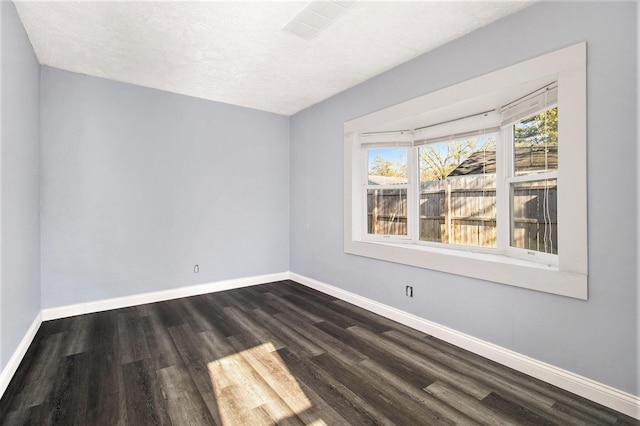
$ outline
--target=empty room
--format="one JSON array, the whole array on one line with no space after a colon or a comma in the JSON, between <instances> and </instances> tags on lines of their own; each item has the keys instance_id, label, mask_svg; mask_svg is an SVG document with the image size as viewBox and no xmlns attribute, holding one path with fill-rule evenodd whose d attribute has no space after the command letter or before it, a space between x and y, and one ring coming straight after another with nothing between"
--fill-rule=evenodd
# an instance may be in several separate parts
<instances>
[{"instance_id":1,"label":"empty room","mask_svg":"<svg viewBox=\"0 0 640 426\"><path fill-rule=\"evenodd\" d=\"M397 425L640 425L640 353L638 83L638 4L634 1L30 1L0 1L0 425L349 425L372 424Z\"/></svg>"}]
</instances>

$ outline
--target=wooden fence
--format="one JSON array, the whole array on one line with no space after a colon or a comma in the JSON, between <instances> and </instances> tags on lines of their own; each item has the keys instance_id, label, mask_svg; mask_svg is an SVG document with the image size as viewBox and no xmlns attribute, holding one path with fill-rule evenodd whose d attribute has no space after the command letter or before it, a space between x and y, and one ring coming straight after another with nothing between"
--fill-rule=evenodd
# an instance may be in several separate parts
<instances>
[{"instance_id":1,"label":"wooden fence","mask_svg":"<svg viewBox=\"0 0 640 426\"><path fill-rule=\"evenodd\" d=\"M383 190L373 190L368 192L368 232L372 234L403 235L407 235L407 195L405 189L385 189Z\"/></svg>"},{"instance_id":2,"label":"wooden fence","mask_svg":"<svg viewBox=\"0 0 640 426\"><path fill-rule=\"evenodd\" d=\"M549 180L546 186L545 181L516 185L514 189L514 213L513 246L535 251L557 254L558 244L557 203L557 180Z\"/></svg>"},{"instance_id":3,"label":"wooden fence","mask_svg":"<svg viewBox=\"0 0 640 426\"><path fill-rule=\"evenodd\" d=\"M496 205L495 174L483 176L467 176L451 177L446 180L421 183L419 200L420 240L483 247L496 247L497 242L496 225ZM542 252L557 253L557 220L556 185L554 181L546 191L543 184L534 183L514 187L514 215L513 246ZM379 234L407 235L407 205L406 190L385 190L372 190L368 194L368 233Z\"/></svg>"},{"instance_id":4,"label":"wooden fence","mask_svg":"<svg viewBox=\"0 0 640 426\"><path fill-rule=\"evenodd\" d=\"M496 247L496 213L495 190L495 175L473 177L452 177L446 180L426 182L421 185L420 198L420 240L429 241L485 247Z\"/></svg>"}]
</instances>

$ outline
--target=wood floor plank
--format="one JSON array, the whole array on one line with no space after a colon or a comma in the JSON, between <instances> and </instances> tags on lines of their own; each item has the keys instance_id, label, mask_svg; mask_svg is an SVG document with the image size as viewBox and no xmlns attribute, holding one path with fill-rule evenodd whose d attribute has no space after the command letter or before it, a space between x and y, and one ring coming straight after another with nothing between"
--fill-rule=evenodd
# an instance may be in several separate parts
<instances>
[{"instance_id":1,"label":"wood floor plank","mask_svg":"<svg viewBox=\"0 0 640 426\"><path fill-rule=\"evenodd\" d=\"M60 424L137 426L142 424L247 425L356 425L507 424L530 425L640 425L639 421L437 339L315 290L287 280L273 283L43 322L0 402L0 425L37 425Z\"/></svg>"},{"instance_id":2,"label":"wood floor plank","mask_svg":"<svg viewBox=\"0 0 640 426\"><path fill-rule=\"evenodd\" d=\"M215 298L220 304L224 308L233 307L237 307L243 304L243 302L240 302L239 298L234 297L234 290L227 290L215 294Z\"/></svg>"},{"instance_id":3,"label":"wood floor plank","mask_svg":"<svg viewBox=\"0 0 640 426\"><path fill-rule=\"evenodd\" d=\"M201 343L200 352L201 359L202 359L207 363L213 360L223 358L235 354L236 351L228 340L223 334L216 330L206 331L197 334L199 343ZM260 344L254 338L246 338L254 344Z\"/></svg>"},{"instance_id":4,"label":"wood floor plank","mask_svg":"<svg viewBox=\"0 0 640 426\"><path fill-rule=\"evenodd\" d=\"M13 404L22 407L30 407L42 404L50 396L56 377L58 368L62 362L62 353L64 349L62 346L66 337L65 333L50 334L42 343L41 350L31 365L31 369L27 373L24 380L24 385L19 389Z\"/></svg>"},{"instance_id":5,"label":"wood floor plank","mask_svg":"<svg viewBox=\"0 0 640 426\"><path fill-rule=\"evenodd\" d=\"M127 313L117 314L118 333L119 339L119 350L118 355L121 364L128 364L135 361L150 358L150 354L144 330L142 324L142 318L135 314Z\"/></svg>"},{"instance_id":6,"label":"wood floor plank","mask_svg":"<svg viewBox=\"0 0 640 426\"><path fill-rule=\"evenodd\" d=\"M291 290L292 294L299 294L303 296L312 300L316 300L321 303L327 305L336 300L336 297L319 291L307 286L299 284L291 280L286 280L282 282L283 286Z\"/></svg>"},{"instance_id":7,"label":"wood floor plank","mask_svg":"<svg viewBox=\"0 0 640 426\"><path fill-rule=\"evenodd\" d=\"M48 337L54 334L62 333L68 331L70 325L73 320L73 317L66 318L62 318L54 321L45 321L42 323L38 332L43 339Z\"/></svg>"},{"instance_id":8,"label":"wood floor plank","mask_svg":"<svg viewBox=\"0 0 640 426\"><path fill-rule=\"evenodd\" d=\"M325 352L330 352L331 354L345 363L351 365L355 364L367 358L368 357L354 350L347 344L339 340L317 328L313 325L302 322L297 324L297 331L306 338L314 342ZM291 321L291 318L286 314L276 314L275 317L283 320L284 322Z\"/></svg>"},{"instance_id":9,"label":"wood floor plank","mask_svg":"<svg viewBox=\"0 0 640 426\"><path fill-rule=\"evenodd\" d=\"M242 334L243 332L242 328L229 317L226 312L224 303L220 298L220 293L204 295L203 299L209 304L209 308L207 310L212 322L215 324L215 328L227 337L233 335Z\"/></svg>"},{"instance_id":10,"label":"wood floor plank","mask_svg":"<svg viewBox=\"0 0 640 426\"><path fill-rule=\"evenodd\" d=\"M559 403L567 407L572 407L583 414L588 414L591 418L596 419L594 424L612 424L615 420L626 417L608 408L582 398L549 384L533 378L522 373L462 349L431 336L427 336L424 340L438 351L450 354L464 361L466 365L474 370L484 370L493 378L502 378L514 384L519 397L529 399L533 395L544 395L550 401L555 401L554 405ZM528 406L527 401L522 401L517 405ZM631 419L632 425L636 421ZM557 409L552 407L553 412Z\"/></svg>"},{"instance_id":11,"label":"wood floor plank","mask_svg":"<svg viewBox=\"0 0 640 426\"><path fill-rule=\"evenodd\" d=\"M448 367L457 372L471 377L489 388L501 390L505 395L512 395L518 398L523 398L518 385L499 376L495 376L481 368L469 370L468 364L454 356L435 350L423 341L409 338L405 335L396 331L390 331L382 334L391 340L420 354L426 359L430 359ZM535 403L541 406L550 407L556 402L547 396L532 391L527 393L526 397L527 403Z\"/></svg>"},{"instance_id":12,"label":"wood floor plank","mask_svg":"<svg viewBox=\"0 0 640 426\"><path fill-rule=\"evenodd\" d=\"M258 309L268 314L269 315L273 315L282 311L278 308L273 306L267 303L266 302L264 293L259 291L258 288L261 286L252 286L244 289L243 292L247 300L251 301L254 310Z\"/></svg>"},{"instance_id":13,"label":"wood floor plank","mask_svg":"<svg viewBox=\"0 0 640 426\"><path fill-rule=\"evenodd\" d=\"M276 316L268 315L267 313L260 310L254 310L253 312L257 319L264 324L278 336L285 346L300 353L304 356L312 357L325 352L323 348L319 346L311 340L300 334L299 330L293 329L298 327L291 327L287 325L292 323L285 321L280 321Z\"/></svg>"},{"instance_id":14,"label":"wood floor plank","mask_svg":"<svg viewBox=\"0 0 640 426\"><path fill-rule=\"evenodd\" d=\"M403 358L392 352L387 351L376 346L364 338L357 336L350 332L335 325L329 321L325 321L314 326L343 342L348 342L351 348L369 358L377 363L385 366L388 371L408 383L420 390L439 379L423 369L418 369L412 364L408 364Z\"/></svg>"},{"instance_id":15,"label":"wood floor plank","mask_svg":"<svg viewBox=\"0 0 640 426\"><path fill-rule=\"evenodd\" d=\"M171 300L154 304L153 308L157 313L161 321L165 328L175 327L184 324L190 317L189 313L185 311L180 300Z\"/></svg>"},{"instance_id":16,"label":"wood floor plank","mask_svg":"<svg viewBox=\"0 0 640 426\"><path fill-rule=\"evenodd\" d=\"M42 356L43 333L39 329L13 377L9 383L5 391L3 396L0 400L0 420L9 416L13 408L22 406L18 398L24 387L29 385L30 381L27 375L33 372L32 365ZM19 409L19 411L25 411L29 409L28 407L23 409Z\"/></svg>"},{"instance_id":17,"label":"wood floor plank","mask_svg":"<svg viewBox=\"0 0 640 426\"><path fill-rule=\"evenodd\" d=\"M220 414L223 426L230 425L269 425L273 424L268 414L263 409L255 410L256 407L247 408L243 403L243 389L237 385L232 385L221 389L219 392L216 392L216 398L221 401L220 406Z\"/></svg>"},{"instance_id":18,"label":"wood floor plank","mask_svg":"<svg viewBox=\"0 0 640 426\"><path fill-rule=\"evenodd\" d=\"M124 380L124 390L126 395L127 415L128 423L132 425L143 425L147 424L162 425L172 425L171 421L167 411L166 403L162 396L162 392L150 359L143 359L122 365L123 376Z\"/></svg>"},{"instance_id":19,"label":"wood floor plank","mask_svg":"<svg viewBox=\"0 0 640 426\"><path fill-rule=\"evenodd\" d=\"M560 406L567 407L575 414L580 413L581 417L586 415L598 422L603 422L611 424L616 424L626 418L613 410L582 398L576 398L576 397L563 390L555 388L550 392L556 391L547 395L555 398L556 402L553 406L554 410L558 410Z\"/></svg>"},{"instance_id":20,"label":"wood floor plank","mask_svg":"<svg viewBox=\"0 0 640 426\"><path fill-rule=\"evenodd\" d=\"M260 322L253 318L246 312L238 309L232 306L228 307L224 308L227 314L242 330L241 336L242 335L252 338L256 344L268 343L268 342L272 343L275 347L277 349L283 348L285 345L275 334L263 326Z\"/></svg>"},{"instance_id":21,"label":"wood floor plank","mask_svg":"<svg viewBox=\"0 0 640 426\"><path fill-rule=\"evenodd\" d=\"M345 301L337 299L332 302L332 307L349 316L354 315L360 318L361 322L373 322L377 324L381 327L380 331L395 330L403 333L418 339L423 339L427 337L427 335L417 330L410 328L390 319L381 316Z\"/></svg>"},{"instance_id":22,"label":"wood floor plank","mask_svg":"<svg viewBox=\"0 0 640 426\"><path fill-rule=\"evenodd\" d=\"M358 325L376 333L382 333L394 328L390 321L383 321L381 317L371 313L365 314L366 310L336 299L331 303L330 308L333 311L345 317L350 318L358 322L353 325Z\"/></svg>"},{"instance_id":23,"label":"wood floor plank","mask_svg":"<svg viewBox=\"0 0 640 426\"><path fill-rule=\"evenodd\" d=\"M512 419L514 423L524 426L541 426L554 425L553 421L540 416L520 405L507 400L500 396L499 394L493 392L481 401L482 404Z\"/></svg>"},{"instance_id":24,"label":"wood floor plank","mask_svg":"<svg viewBox=\"0 0 640 426\"><path fill-rule=\"evenodd\" d=\"M273 412L267 403L265 405L253 408L252 413L260 419L257 424L272 425L276 425L299 426L304 425L300 419L295 416L279 419L278 413Z\"/></svg>"},{"instance_id":25,"label":"wood floor plank","mask_svg":"<svg viewBox=\"0 0 640 426\"><path fill-rule=\"evenodd\" d=\"M116 425L123 426L128 424L126 402L126 397L124 389L124 380L122 374L121 366L112 355L104 357L91 352L91 371L89 375L90 388L91 390L88 394L87 410L85 419L87 424L95 424ZM105 362L95 362L103 358Z\"/></svg>"},{"instance_id":26,"label":"wood floor plank","mask_svg":"<svg viewBox=\"0 0 640 426\"><path fill-rule=\"evenodd\" d=\"M330 373L333 378L369 403L372 407L376 407L376 411L386 419L394 424L400 425L411 424L417 418L424 419L426 424L433 424L438 419L422 407L409 399L400 397L394 390L383 386L376 382L370 380L370 376L357 366L349 366L328 353L315 357L311 360L324 370Z\"/></svg>"},{"instance_id":27,"label":"wood floor plank","mask_svg":"<svg viewBox=\"0 0 640 426\"><path fill-rule=\"evenodd\" d=\"M453 406L449 405L423 390L418 389L410 383L393 374L386 365L381 365L370 359L361 362L359 366L371 376L375 380L383 385L391 388L395 391L423 406L430 411L430 421L434 424L477 425L478 423Z\"/></svg>"},{"instance_id":28,"label":"wood floor plank","mask_svg":"<svg viewBox=\"0 0 640 426\"><path fill-rule=\"evenodd\" d=\"M41 425L40 419L36 420L32 415L32 411L34 411L34 407L29 407L23 409L12 411L4 415L0 416L3 425L10 426Z\"/></svg>"},{"instance_id":29,"label":"wood floor plank","mask_svg":"<svg viewBox=\"0 0 640 426\"><path fill-rule=\"evenodd\" d=\"M292 426L303 426L306 424L297 414L293 413L288 415L283 413L279 410L272 404L266 404L263 406L255 408L264 412L268 416L269 420L269 424L275 425Z\"/></svg>"},{"instance_id":30,"label":"wood floor plank","mask_svg":"<svg viewBox=\"0 0 640 426\"><path fill-rule=\"evenodd\" d=\"M435 351L450 355L463 361L466 369L476 372L484 372L494 384L505 381L512 384L511 390L527 400L535 399L537 394L545 397L539 401L545 405L561 402L569 406L577 406L579 410L587 412L593 417L605 422L610 422L612 417L616 417L613 411L581 398L577 399L575 395L538 380L512 369L442 341L431 336L427 336L424 340L429 345L433 347ZM524 405L528 405L525 400Z\"/></svg>"},{"instance_id":31,"label":"wood floor plank","mask_svg":"<svg viewBox=\"0 0 640 426\"><path fill-rule=\"evenodd\" d=\"M261 374L269 370L264 366L270 358L269 353L274 351L273 345L268 343L258 346L247 345L247 341L243 341L237 336L228 339L236 345L236 351L232 355L209 362L208 366L223 424L242 424L253 415L263 419L262 413L266 413L276 422L296 418L296 413L285 402L275 389L270 386L272 377ZM274 376L279 373L270 371ZM261 410L253 411L260 406ZM259 423L263 420L253 420ZM253 367L259 367L258 371Z\"/></svg>"},{"instance_id":32,"label":"wood floor plank","mask_svg":"<svg viewBox=\"0 0 640 426\"><path fill-rule=\"evenodd\" d=\"M330 405L315 392L315 390L310 387L303 381L299 380L299 386L310 401L312 406L302 415L298 415L301 419L305 419L306 424L314 426L341 425L351 424L343 417Z\"/></svg>"},{"instance_id":33,"label":"wood floor plank","mask_svg":"<svg viewBox=\"0 0 640 426\"><path fill-rule=\"evenodd\" d=\"M247 345L240 336L235 336L228 338L235 348L245 360L261 378L273 391L279 399L287 405L295 416L307 424L312 422L308 412L312 406L309 400L302 390L298 382L288 369L273 345L269 343L258 346L245 349ZM269 414L273 416L275 412L271 411L272 404L267 404Z\"/></svg>"},{"instance_id":34,"label":"wood floor plank","mask_svg":"<svg viewBox=\"0 0 640 426\"><path fill-rule=\"evenodd\" d=\"M617 420L615 424L617 426L637 426L640 422L637 420L633 418L620 413Z\"/></svg>"},{"instance_id":35,"label":"wood floor plank","mask_svg":"<svg viewBox=\"0 0 640 426\"><path fill-rule=\"evenodd\" d=\"M279 281L260 285L256 287L259 292L265 293L269 292L281 297L292 294L296 292L295 286L290 286L287 279L282 281Z\"/></svg>"},{"instance_id":36,"label":"wood floor plank","mask_svg":"<svg viewBox=\"0 0 640 426\"><path fill-rule=\"evenodd\" d=\"M90 361L90 366L87 372L89 379L89 387L91 391L88 395L86 419L87 424L106 424L123 426L127 424L127 413L122 370L117 353L119 347L117 327L117 314L113 311L95 313L91 324Z\"/></svg>"},{"instance_id":37,"label":"wood floor plank","mask_svg":"<svg viewBox=\"0 0 640 426\"><path fill-rule=\"evenodd\" d=\"M440 382L436 382L425 388L425 391L451 406L454 407L479 423L484 425L509 426L517 424L507 417L500 415L481 403L479 400L445 383Z\"/></svg>"},{"instance_id":38,"label":"wood floor plank","mask_svg":"<svg viewBox=\"0 0 640 426\"><path fill-rule=\"evenodd\" d=\"M285 348L278 351L286 365L298 380L310 387L330 406L343 418L350 424L358 425L365 424L392 425L392 421L388 419L373 405L354 392L338 380L331 374L310 360L301 357Z\"/></svg>"},{"instance_id":39,"label":"wood floor plank","mask_svg":"<svg viewBox=\"0 0 640 426\"><path fill-rule=\"evenodd\" d=\"M65 349L62 355L67 356L72 355L88 351L90 348L90 344L91 322L93 317L89 315L82 315L70 318L70 325L67 334L66 340L64 344Z\"/></svg>"},{"instance_id":40,"label":"wood floor plank","mask_svg":"<svg viewBox=\"0 0 640 426\"><path fill-rule=\"evenodd\" d=\"M580 424L616 424L617 418L616 416L604 418L599 412L598 417L594 417L591 412L582 410L575 406L566 405L558 402L552 407L552 412L564 419L568 417L573 420L574 418Z\"/></svg>"},{"instance_id":41,"label":"wood floor plank","mask_svg":"<svg viewBox=\"0 0 640 426\"><path fill-rule=\"evenodd\" d=\"M312 300L297 294L289 296L285 296L284 299L312 313L317 316L330 321L343 328L347 328L355 325L359 325L359 322L353 319L332 310L330 306L324 305L319 301Z\"/></svg>"},{"instance_id":42,"label":"wood floor plank","mask_svg":"<svg viewBox=\"0 0 640 426\"><path fill-rule=\"evenodd\" d=\"M149 352L155 370L159 370L164 368L176 366L183 364L182 359L176 346L168 331L161 322L158 316L153 313L140 319Z\"/></svg>"},{"instance_id":43,"label":"wood floor plank","mask_svg":"<svg viewBox=\"0 0 640 426\"><path fill-rule=\"evenodd\" d=\"M185 367L181 365L179 366L171 366L158 370L159 383L166 400L168 415L174 425L208 426L216 423L189 374Z\"/></svg>"},{"instance_id":44,"label":"wood floor plank","mask_svg":"<svg viewBox=\"0 0 640 426\"><path fill-rule=\"evenodd\" d=\"M181 300L185 310L189 313L188 321L196 331L208 331L216 329L215 322L215 318L212 314L211 309L211 305L207 303L203 298L197 297L186 298Z\"/></svg>"},{"instance_id":45,"label":"wood floor plank","mask_svg":"<svg viewBox=\"0 0 640 426\"><path fill-rule=\"evenodd\" d=\"M320 316L316 315L300 307L286 299L282 297L278 296L270 292L264 293L265 304L271 306L280 313L289 313L294 312L302 318L307 319L309 322L314 323L320 322L325 319Z\"/></svg>"},{"instance_id":46,"label":"wood floor plank","mask_svg":"<svg viewBox=\"0 0 640 426\"><path fill-rule=\"evenodd\" d=\"M254 296L253 294L252 287L247 287L238 289L227 292L228 296L232 301L230 306L246 311L248 313L253 310L257 309L266 308L262 310L272 311L271 309L265 306L262 302L260 296Z\"/></svg>"},{"instance_id":47,"label":"wood floor plank","mask_svg":"<svg viewBox=\"0 0 640 426\"><path fill-rule=\"evenodd\" d=\"M41 405L41 413L46 414L39 420L44 424L57 424L80 425L86 421L86 415L88 402L89 386L89 377L84 373L90 368L90 356L87 352L64 357L62 359L62 364L56 375L56 379L52 387L51 393Z\"/></svg>"},{"instance_id":48,"label":"wood floor plank","mask_svg":"<svg viewBox=\"0 0 640 426\"><path fill-rule=\"evenodd\" d=\"M539 416L563 424L572 424L572 419L560 411L553 409L555 400L531 390L529 392L523 393L519 384L505 379L501 376L494 376L480 368L470 369L466 363L446 353L435 351L421 340L408 339L406 335L393 331L389 331L382 334L402 346L398 347L407 347L422 355L425 360L430 359L441 365L445 365L457 374L463 375L495 391L495 389L520 405L532 407Z\"/></svg>"},{"instance_id":49,"label":"wood floor plank","mask_svg":"<svg viewBox=\"0 0 640 426\"><path fill-rule=\"evenodd\" d=\"M221 426L222 423L207 364L212 360L231 353L232 349L230 348L226 350L222 347L209 345L204 337L211 332L196 333L188 323L180 326L170 328L169 332L192 379L211 415L217 424Z\"/></svg>"},{"instance_id":50,"label":"wood floor plank","mask_svg":"<svg viewBox=\"0 0 640 426\"><path fill-rule=\"evenodd\" d=\"M399 346L384 337L358 327L351 327L347 330L356 335L365 338L375 345L382 349L392 352L417 368L427 371L439 380L453 385L459 389L463 389L469 394L480 400L490 393L491 389L475 380L435 361L432 361L419 356L414 352Z\"/></svg>"}]
</instances>

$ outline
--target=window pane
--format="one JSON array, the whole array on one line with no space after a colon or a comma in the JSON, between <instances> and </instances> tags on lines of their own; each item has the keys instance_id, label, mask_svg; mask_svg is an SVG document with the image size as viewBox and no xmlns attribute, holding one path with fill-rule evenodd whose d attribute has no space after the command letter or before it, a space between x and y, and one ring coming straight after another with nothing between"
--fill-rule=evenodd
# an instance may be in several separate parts
<instances>
[{"instance_id":1,"label":"window pane","mask_svg":"<svg viewBox=\"0 0 640 426\"><path fill-rule=\"evenodd\" d=\"M368 233L378 235L407 235L407 189L367 189L367 196Z\"/></svg>"},{"instance_id":2,"label":"window pane","mask_svg":"<svg viewBox=\"0 0 640 426\"><path fill-rule=\"evenodd\" d=\"M420 195L419 201L420 227L420 240L483 247L496 247L496 140L497 134L493 133L463 140L436 143L424 146L419 148Z\"/></svg>"},{"instance_id":3,"label":"window pane","mask_svg":"<svg viewBox=\"0 0 640 426\"><path fill-rule=\"evenodd\" d=\"M368 149L368 185L385 185L408 184L407 176L408 148L404 147L402 148L384 148Z\"/></svg>"},{"instance_id":4,"label":"window pane","mask_svg":"<svg viewBox=\"0 0 640 426\"><path fill-rule=\"evenodd\" d=\"M512 225L511 246L534 251L556 254L558 253L557 194L557 178L539 181L518 183L511 184Z\"/></svg>"},{"instance_id":5,"label":"window pane","mask_svg":"<svg viewBox=\"0 0 640 426\"><path fill-rule=\"evenodd\" d=\"M532 172L540 172L553 170L557 170L558 166L558 109L556 107L528 119L522 121L514 125L514 167L516 175L526 174Z\"/></svg>"}]
</instances>

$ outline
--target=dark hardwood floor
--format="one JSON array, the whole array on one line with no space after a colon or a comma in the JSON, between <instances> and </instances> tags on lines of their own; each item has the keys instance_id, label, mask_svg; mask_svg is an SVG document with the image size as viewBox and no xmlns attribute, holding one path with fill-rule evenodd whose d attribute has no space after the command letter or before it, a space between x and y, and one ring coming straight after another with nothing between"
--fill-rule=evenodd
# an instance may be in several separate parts
<instances>
[{"instance_id":1,"label":"dark hardwood floor","mask_svg":"<svg viewBox=\"0 0 640 426\"><path fill-rule=\"evenodd\" d=\"M460 424L577 425L640 425L636 420L337 299L288 281L44 322L0 402L0 425L148 425L258 425L262 424L355 425L367 424L402 425Z\"/></svg>"}]
</instances>

